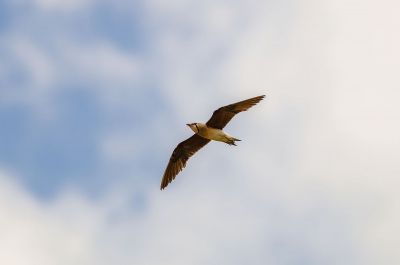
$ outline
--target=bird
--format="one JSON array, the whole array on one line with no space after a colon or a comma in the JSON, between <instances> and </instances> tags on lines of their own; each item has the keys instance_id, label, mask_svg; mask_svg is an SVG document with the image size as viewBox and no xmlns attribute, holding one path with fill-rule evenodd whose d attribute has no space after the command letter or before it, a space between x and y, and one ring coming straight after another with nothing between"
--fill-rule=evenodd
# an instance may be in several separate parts
<instances>
[{"instance_id":1,"label":"bird","mask_svg":"<svg viewBox=\"0 0 400 265\"><path fill-rule=\"evenodd\" d=\"M186 124L194 133L194 135L178 144L174 150L169 160L161 181L160 190L165 189L169 183L173 181L180 171L184 169L189 158L211 141L217 141L236 146L236 141L242 141L222 131L223 129L235 115L243 111L246 111L250 108L255 105L263 99L266 95L262 95L245 100L221 107L214 111L210 119L205 124L201 123L190 123Z\"/></svg>"}]
</instances>

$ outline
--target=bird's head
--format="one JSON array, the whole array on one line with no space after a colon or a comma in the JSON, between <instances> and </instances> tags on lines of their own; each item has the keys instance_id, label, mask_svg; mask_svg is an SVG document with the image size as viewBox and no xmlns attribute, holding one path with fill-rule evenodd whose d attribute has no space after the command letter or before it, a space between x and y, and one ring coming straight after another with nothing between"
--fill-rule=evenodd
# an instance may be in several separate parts
<instances>
[{"instance_id":1,"label":"bird's head","mask_svg":"<svg viewBox=\"0 0 400 265\"><path fill-rule=\"evenodd\" d=\"M200 132L199 131L199 127L197 123L190 123L185 125L187 125L187 126L191 128L191 130L195 132L196 133Z\"/></svg>"}]
</instances>

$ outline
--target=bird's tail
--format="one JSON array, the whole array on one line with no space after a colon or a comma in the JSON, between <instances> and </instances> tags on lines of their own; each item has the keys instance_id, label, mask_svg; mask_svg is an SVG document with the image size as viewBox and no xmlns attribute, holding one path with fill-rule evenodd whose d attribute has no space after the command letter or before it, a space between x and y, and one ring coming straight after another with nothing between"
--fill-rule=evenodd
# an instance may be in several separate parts
<instances>
[{"instance_id":1,"label":"bird's tail","mask_svg":"<svg viewBox=\"0 0 400 265\"><path fill-rule=\"evenodd\" d=\"M228 144L228 145L232 145L236 146L236 142L235 144L236 141L240 141L242 140L232 137L230 137L224 142Z\"/></svg>"}]
</instances>

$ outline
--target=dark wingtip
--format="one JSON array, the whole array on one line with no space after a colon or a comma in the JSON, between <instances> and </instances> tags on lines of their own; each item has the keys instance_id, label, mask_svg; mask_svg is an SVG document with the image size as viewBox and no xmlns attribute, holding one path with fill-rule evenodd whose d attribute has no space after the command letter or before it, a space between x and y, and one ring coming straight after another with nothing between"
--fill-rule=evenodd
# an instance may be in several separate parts
<instances>
[{"instance_id":1,"label":"dark wingtip","mask_svg":"<svg viewBox=\"0 0 400 265\"><path fill-rule=\"evenodd\" d=\"M266 95L260 95L262 96L257 96L253 98L249 99L253 101L254 105L256 104L265 98Z\"/></svg>"}]
</instances>

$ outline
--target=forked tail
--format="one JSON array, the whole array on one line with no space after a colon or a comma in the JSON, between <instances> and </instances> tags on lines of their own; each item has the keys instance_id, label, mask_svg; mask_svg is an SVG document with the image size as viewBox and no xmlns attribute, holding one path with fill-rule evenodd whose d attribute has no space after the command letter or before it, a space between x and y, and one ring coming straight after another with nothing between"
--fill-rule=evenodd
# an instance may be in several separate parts
<instances>
[{"instance_id":1,"label":"forked tail","mask_svg":"<svg viewBox=\"0 0 400 265\"><path fill-rule=\"evenodd\" d=\"M236 141L240 141L242 140L232 137L228 137L225 142L226 143L229 145L233 145L236 146L236 142L235 144Z\"/></svg>"}]
</instances>

